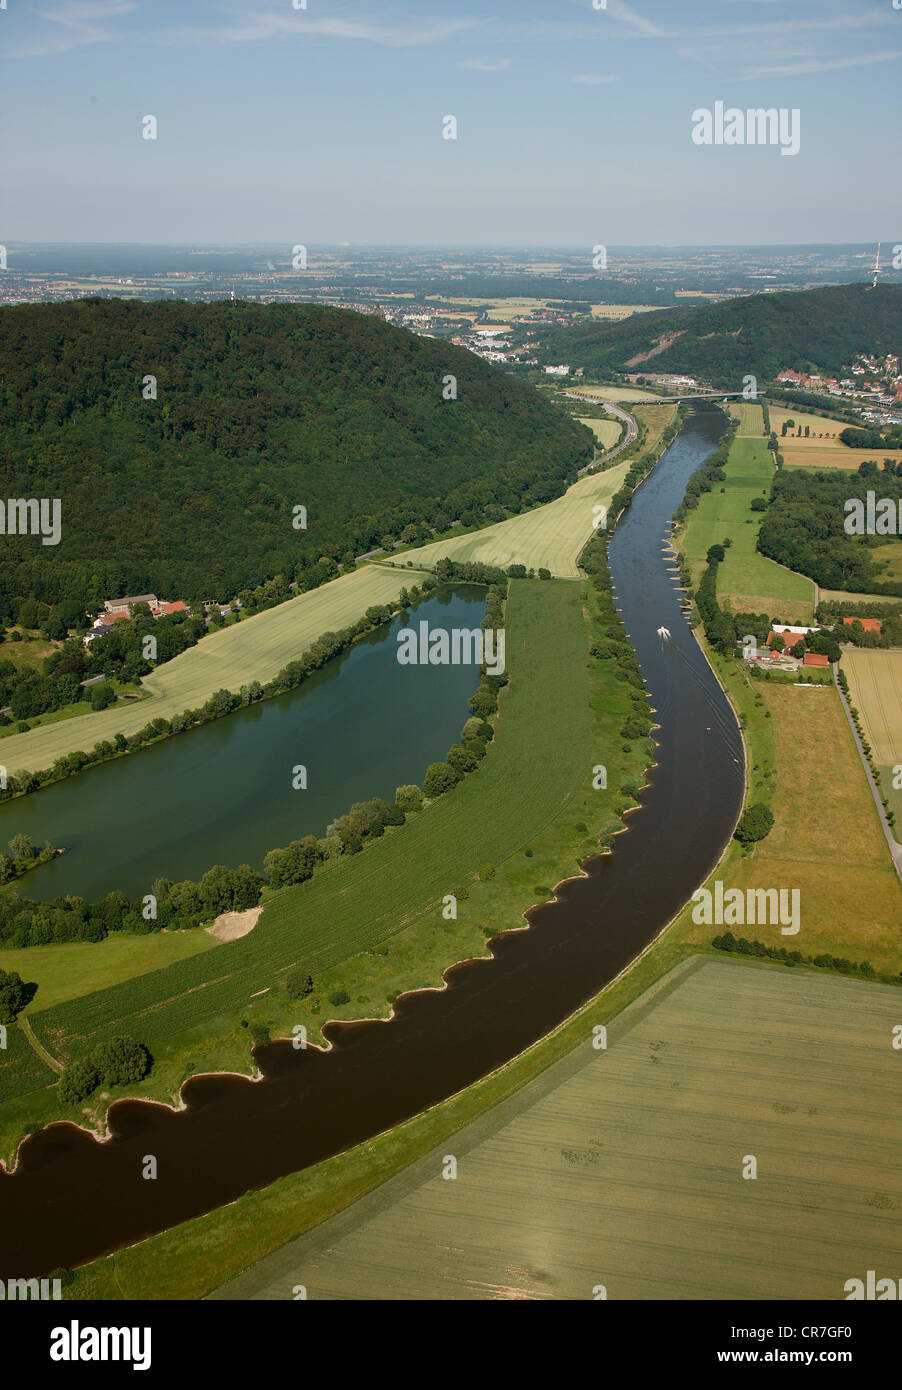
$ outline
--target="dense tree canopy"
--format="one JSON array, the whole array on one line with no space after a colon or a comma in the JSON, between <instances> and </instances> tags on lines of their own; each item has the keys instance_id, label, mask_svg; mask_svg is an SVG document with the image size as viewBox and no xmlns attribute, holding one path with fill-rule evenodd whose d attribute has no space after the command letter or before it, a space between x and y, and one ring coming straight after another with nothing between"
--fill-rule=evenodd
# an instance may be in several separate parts
<instances>
[{"instance_id":1,"label":"dense tree canopy","mask_svg":"<svg viewBox=\"0 0 902 1390\"><path fill-rule=\"evenodd\" d=\"M542 361L571 363L604 371L647 370L652 373L673 371L698 375L725 389L741 389L743 376L751 372L764 386L784 367L803 370L817 367L835 375L859 353L902 353L902 286L853 284L805 291L750 295L705 306L634 315L621 323L593 320L547 335L540 355Z\"/></svg>"},{"instance_id":2,"label":"dense tree canopy","mask_svg":"<svg viewBox=\"0 0 902 1390\"><path fill-rule=\"evenodd\" d=\"M379 317L313 305L198 304L87 299L71 303L18 305L0 309L0 496L61 500L62 538L57 546L43 546L37 536L5 536L0 551L0 593L54 605L65 599L94 609L107 597L149 591L165 597L226 599L277 574L309 587L336 572L336 561L400 537L406 527L483 521L488 508L517 510L557 496L594 449L590 433L524 383L456 347L388 325ZM456 379L456 399L445 399L444 382Z\"/></svg>"}]
</instances>

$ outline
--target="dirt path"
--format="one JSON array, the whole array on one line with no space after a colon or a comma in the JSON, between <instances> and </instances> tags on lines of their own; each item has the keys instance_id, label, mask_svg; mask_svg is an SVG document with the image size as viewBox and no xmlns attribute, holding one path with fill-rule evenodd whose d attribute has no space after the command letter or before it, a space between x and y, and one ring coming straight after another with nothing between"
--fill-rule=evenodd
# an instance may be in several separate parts
<instances>
[{"instance_id":1,"label":"dirt path","mask_svg":"<svg viewBox=\"0 0 902 1390\"><path fill-rule=\"evenodd\" d=\"M63 1067L38 1040L26 1015L20 1015L18 1019L19 1026L35 1052L46 1064L58 1074L62 1075Z\"/></svg>"}]
</instances>

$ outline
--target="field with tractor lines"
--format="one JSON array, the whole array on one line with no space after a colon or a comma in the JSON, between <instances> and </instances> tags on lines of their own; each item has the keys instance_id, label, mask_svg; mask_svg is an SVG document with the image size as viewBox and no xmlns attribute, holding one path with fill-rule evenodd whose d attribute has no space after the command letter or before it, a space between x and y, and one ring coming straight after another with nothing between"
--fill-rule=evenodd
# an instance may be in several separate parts
<instances>
[{"instance_id":1,"label":"field with tractor lines","mask_svg":"<svg viewBox=\"0 0 902 1390\"><path fill-rule=\"evenodd\" d=\"M902 835L902 789L892 785L901 778L893 769L902 768L902 650L892 650L846 648L843 655L843 667L849 681L852 705L857 707L871 748L874 762L881 774L881 788L896 816L896 836Z\"/></svg>"},{"instance_id":2,"label":"field with tractor lines","mask_svg":"<svg viewBox=\"0 0 902 1390\"><path fill-rule=\"evenodd\" d=\"M698 958L677 970L612 1021L606 1050L594 1050L590 1035L578 1049L486 1116L469 1125L377 1193L258 1263L213 1296L230 1299L291 1299L293 1285L304 1283L308 1299L490 1300L765 1299L843 1299L846 1279L902 1267L902 1211L898 1199L898 1154L902 1139L902 1113L885 1103L898 1071L891 1035L898 1018L899 993L895 987L745 963ZM748 1154L758 1163L754 1181L742 1176ZM456 1159L456 1177L447 1181L448 1157Z\"/></svg>"}]
</instances>

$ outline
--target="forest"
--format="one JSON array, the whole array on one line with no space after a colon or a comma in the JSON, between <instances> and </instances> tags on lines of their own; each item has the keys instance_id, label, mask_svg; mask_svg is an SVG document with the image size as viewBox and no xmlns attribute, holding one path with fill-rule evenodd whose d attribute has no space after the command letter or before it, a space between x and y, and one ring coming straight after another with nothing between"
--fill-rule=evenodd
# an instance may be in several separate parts
<instances>
[{"instance_id":1,"label":"forest","mask_svg":"<svg viewBox=\"0 0 902 1390\"><path fill-rule=\"evenodd\" d=\"M651 372L679 372L702 377L717 387L740 390L745 374L755 375L761 383L769 383L782 368L837 373L859 353L884 354L902 351L902 286L853 284L803 291L749 295L701 307L658 311L633 316L619 323L586 322L548 334L543 342L539 360L549 363L565 362L612 374L640 366Z\"/></svg>"},{"instance_id":2,"label":"forest","mask_svg":"<svg viewBox=\"0 0 902 1390\"><path fill-rule=\"evenodd\" d=\"M26 599L57 609L65 602L95 611L107 597L149 591L188 602L226 600L277 575L303 589L317 585L370 549L399 540L418 541L458 520L472 526L559 496L595 449L589 432L525 384L461 349L387 325L380 317L313 305L196 304L91 298L70 303L17 305L0 309L0 496L61 499L62 540L46 547L36 535L0 536L0 590L8 619Z\"/></svg>"},{"instance_id":3,"label":"forest","mask_svg":"<svg viewBox=\"0 0 902 1390\"><path fill-rule=\"evenodd\" d=\"M807 469L779 470L774 481L771 500L759 530L758 548L762 554L815 580L822 588L889 595L902 595L902 582L882 579L869 542L887 544L886 536L858 537L845 533L845 502L851 498L863 498L867 489L876 487L879 497L902 498L902 479L888 470L880 474L878 482L862 464L861 476L829 471L812 471Z\"/></svg>"}]
</instances>

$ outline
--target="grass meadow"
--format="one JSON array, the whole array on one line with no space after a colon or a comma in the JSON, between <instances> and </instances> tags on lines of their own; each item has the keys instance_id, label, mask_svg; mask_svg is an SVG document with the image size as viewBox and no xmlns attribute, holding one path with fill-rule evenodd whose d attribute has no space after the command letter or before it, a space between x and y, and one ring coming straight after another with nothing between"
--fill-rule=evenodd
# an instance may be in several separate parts
<instances>
[{"instance_id":1,"label":"grass meadow","mask_svg":"<svg viewBox=\"0 0 902 1390\"><path fill-rule=\"evenodd\" d=\"M738 437L732 445L726 467L726 481L704 494L683 528L679 545L689 562L694 582L698 583L709 547L728 538L732 542L718 571L718 597L735 611L769 612L772 617L809 622L813 616L814 588L812 581L779 565L756 550L761 514L751 511L751 500L769 495L774 470L772 457L765 440Z\"/></svg>"}]
</instances>

